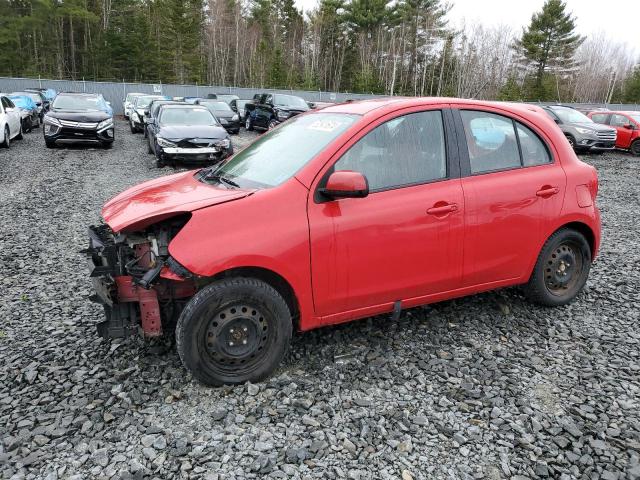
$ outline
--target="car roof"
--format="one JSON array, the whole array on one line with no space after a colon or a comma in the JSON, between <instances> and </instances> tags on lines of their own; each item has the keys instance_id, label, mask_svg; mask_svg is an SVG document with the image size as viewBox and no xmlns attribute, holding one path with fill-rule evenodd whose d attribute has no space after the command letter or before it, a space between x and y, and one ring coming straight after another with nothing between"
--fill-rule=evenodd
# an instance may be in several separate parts
<instances>
[{"instance_id":1,"label":"car roof","mask_svg":"<svg viewBox=\"0 0 640 480\"><path fill-rule=\"evenodd\" d=\"M175 103L173 104L168 104L161 106L164 108L186 108L193 109L195 108L209 111L206 107L195 104L179 103Z\"/></svg>"},{"instance_id":2,"label":"car roof","mask_svg":"<svg viewBox=\"0 0 640 480\"><path fill-rule=\"evenodd\" d=\"M415 106L421 106L448 104L454 105L459 104L483 106L492 106L500 108L508 107L512 111L528 114L532 112L537 113L542 113L541 107L536 105L521 103L486 101L445 97L388 97L382 98L353 101L327 106L320 111L323 113L342 113L364 115L379 109L386 109L393 110Z\"/></svg>"},{"instance_id":3,"label":"car roof","mask_svg":"<svg viewBox=\"0 0 640 480\"><path fill-rule=\"evenodd\" d=\"M97 93L87 93L67 92L61 92L57 94L63 96L77 96L92 97L101 96L101 94Z\"/></svg>"}]
</instances>

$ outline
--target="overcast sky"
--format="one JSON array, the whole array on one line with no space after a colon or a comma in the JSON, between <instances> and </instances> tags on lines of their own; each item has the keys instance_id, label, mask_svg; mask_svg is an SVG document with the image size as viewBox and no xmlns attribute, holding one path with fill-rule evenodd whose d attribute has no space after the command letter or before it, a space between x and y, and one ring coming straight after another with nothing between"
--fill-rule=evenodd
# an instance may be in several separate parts
<instances>
[{"instance_id":1,"label":"overcast sky","mask_svg":"<svg viewBox=\"0 0 640 480\"><path fill-rule=\"evenodd\" d=\"M621 42L625 42L634 49L636 53L640 53L640 28L638 27L640 19L640 0L566 0L567 8L577 19L577 28L580 34L584 35L604 31L609 38ZM540 10L545 0L449 0L453 6L447 18L454 25L459 25L464 18L467 23L478 22L486 25L509 24L517 31L529 22L534 11ZM313 8L318 4L318 0L295 0L298 7L307 11Z\"/></svg>"}]
</instances>

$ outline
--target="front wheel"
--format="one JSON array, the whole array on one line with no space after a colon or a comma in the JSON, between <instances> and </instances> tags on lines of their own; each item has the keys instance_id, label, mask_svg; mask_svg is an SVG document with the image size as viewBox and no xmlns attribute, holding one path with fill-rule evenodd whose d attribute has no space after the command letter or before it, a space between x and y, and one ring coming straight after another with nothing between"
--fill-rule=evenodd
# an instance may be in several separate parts
<instances>
[{"instance_id":1,"label":"front wheel","mask_svg":"<svg viewBox=\"0 0 640 480\"><path fill-rule=\"evenodd\" d=\"M524 288L525 295L533 302L545 306L558 306L567 304L574 300L583 288L586 283L590 271L591 261L591 249L585 237L580 233L572 229L564 228L554 233L547 241L541 251L529 281Z\"/></svg>"},{"instance_id":2,"label":"front wheel","mask_svg":"<svg viewBox=\"0 0 640 480\"><path fill-rule=\"evenodd\" d=\"M276 120L275 119L271 119L268 124L268 130L271 130L275 128L278 124Z\"/></svg>"},{"instance_id":3,"label":"front wheel","mask_svg":"<svg viewBox=\"0 0 640 480\"><path fill-rule=\"evenodd\" d=\"M566 137L570 145L575 152L576 149L576 142L574 137L570 135L567 135Z\"/></svg>"},{"instance_id":4,"label":"front wheel","mask_svg":"<svg viewBox=\"0 0 640 480\"><path fill-rule=\"evenodd\" d=\"M3 143L0 144L0 146L2 146L5 148L9 148L10 146L11 141L10 138L10 134L9 127L7 126L5 126L4 133L4 139Z\"/></svg>"},{"instance_id":5,"label":"front wheel","mask_svg":"<svg viewBox=\"0 0 640 480\"><path fill-rule=\"evenodd\" d=\"M189 302L181 313L176 329L176 342L179 355L185 367L202 383L213 386L260 381L269 375L280 363L288 349L292 333L292 317L286 302L273 287L257 279L239 277L217 281L200 290Z\"/></svg>"},{"instance_id":6,"label":"front wheel","mask_svg":"<svg viewBox=\"0 0 640 480\"><path fill-rule=\"evenodd\" d=\"M247 116L247 117L245 121L245 129L249 131L250 131L254 129L253 122L250 116Z\"/></svg>"},{"instance_id":7,"label":"front wheel","mask_svg":"<svg viewBox=\"0 0 640 480\"><path fill-rule=\"evenodd\" d=\"M23 133L22 123L21 122L19 128L19 132L16 136L17 141L18 140L22 140L24 138Z\"/></svg>"},{"instance_id":8,"label":"front wheel","mask_svg":"<svg viewBox=\"0 0 640 480\"><path fill-rule=\"evenodd\" d=\"M133 121L131 121L129 122L130 128L130 130L132 134L135 134L137 131L135 126L134 125Z\"/></svg>"},{"instance_id":9,"label":"front wheel","mask_svg":"<svg viewBox=\"0 0 640 480\"><path fill-rule=\"evenodd\" d=\"M640 138L639 140L635 140L631 145L630 150L632 154L636 156L640 156Z\"/></svg>"}]
</instances>

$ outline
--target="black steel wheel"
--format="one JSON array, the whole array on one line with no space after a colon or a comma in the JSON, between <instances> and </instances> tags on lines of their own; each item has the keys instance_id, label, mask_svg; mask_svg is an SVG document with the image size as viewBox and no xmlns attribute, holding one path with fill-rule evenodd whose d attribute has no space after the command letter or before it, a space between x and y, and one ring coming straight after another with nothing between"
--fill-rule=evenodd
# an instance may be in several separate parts
<instances>
[{"instance_id":1,"label":"black steel wheel","mask_svg":"<svg viewBox=\"0 0 640 480\"><path fill-rule=\"evenodd\" d=\"M529 282L525 286L525 293L529 299L536 303L547 306L557 306L569 303L575 299L586 283L589 274L591 263L591 248L584 235L572 229L565 228L556 232L548 239L540 253Z\"/></svg>"},{"instance_id":2,"label":"black steel wheel","mask_svg":"<svg viewBox=\"0 0 640 480\"><path fill-rule=\"evenodd\" d=\"M207 385L238 384L248 381L257 382L269 375L279 364L287 351L292 332L291 314L282 296L271 286L257 279L238 277L215 282L201 290L191 299L182 312L176 328L176 341L179 354L184 365L196 378Z\"/></svg>"},{"instance_id":3,"label":"black steel wheel","mask_svg":"<svg viewBox=\"0 0 640 480\"><path fill-rule=\"evenodd\" d=\"M635 140L631 145L630 150L632 154L636 156L640 156L640 140Z\"/></svg>"}]
</instances>

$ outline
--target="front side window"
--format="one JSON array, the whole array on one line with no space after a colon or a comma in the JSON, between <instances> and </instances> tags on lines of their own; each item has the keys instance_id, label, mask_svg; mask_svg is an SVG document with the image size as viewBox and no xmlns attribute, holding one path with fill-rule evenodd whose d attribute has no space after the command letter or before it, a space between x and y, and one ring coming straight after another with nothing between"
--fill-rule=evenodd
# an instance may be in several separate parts
<instances>
[{"instance_id":1,"label":"front side window","mask_svg":"<svg viewBox=\"0 0 640 480\"><path fill-rule=\"evenodd\" d=\"M608 114L593 114L591 117L593 121L597 123L604 124L606 123L606 119Z\"/></svg>"},{"instance_id":2,"label":"front side window","mask_svg":"<svg viewBox=\"0 0 640 480\"><path fill-rule=\"evenodd\" d=\"M551 157L545 144L532 130L520 123L504 116L481 111L464 110L460 112L462 118L468 149L471 173L476 174L546 164L551 162Z\"/></svg>"},{"instance_id":3,"label":"front side window","mask_svg":"<svg viewBox=\"0 0 640 480\"><path fill-rule=\"evenodd\" d=\"M447 174L444 131L441 111L429 111L409 114L395 118L380 125L368 133L349 149L334 166L334 170L348 170L360 172L367 178L371 192L409 185L424 183L445 178Z\"/></svg>"},{"instance_id":4,"label":"front side window","mask_svg":"<svg viewBox=\"0 0 640 480\"><path fill-rule=\"evenodd\" d=\"M613 114L611 118L610 125L616 127L623 127L631 123L629 119L626 116L618 114Z\"/></svg>"}]
</instances>

